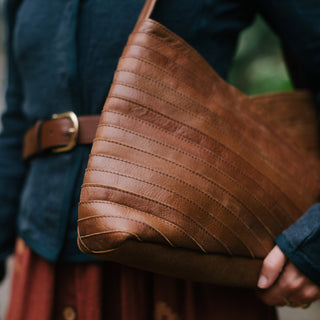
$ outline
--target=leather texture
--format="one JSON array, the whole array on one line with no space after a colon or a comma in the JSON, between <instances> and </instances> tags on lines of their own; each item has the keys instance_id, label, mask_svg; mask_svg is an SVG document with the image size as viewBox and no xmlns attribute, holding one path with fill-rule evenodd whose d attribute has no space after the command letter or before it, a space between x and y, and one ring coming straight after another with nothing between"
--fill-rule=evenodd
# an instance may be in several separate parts
<instances>
[{"instance_id":1,"label":"leather texture","mask_svg":"<svg viewBox=\"0 0 320 320\"><path fill-rule=\"evenodd\" d=\"M23 158L26 159L42 153L49 150L55 149L59 147L66 146L70 143L71 135L70 130L74 130L72 121L67 117L63 118L43 121L39 120L26 133L24 137ZM77 118L78 122L77 136L76 143L79 144L91 144L95 136L96 130L99 122L100 116L81 116Z\"/></svg>"},{"instance_id":2,"label":"leather texture","mask_svg":"<svg viewBox=\"0 0 320 320\"><path fill-rule=\"evenodd\" d=\"M222 80L201 56L183 40L150 17L156 1L147 1L119 61L112 85L101 116L85 176L79 205L78 244L82 251L96 257L114 261L153 272L221 285L255 287L263 259L273 246L273 239L303 214L318 199L320 186L318 146L315 107L308 92L298 92L248 97Z\"/></svg>"}]
</instances>

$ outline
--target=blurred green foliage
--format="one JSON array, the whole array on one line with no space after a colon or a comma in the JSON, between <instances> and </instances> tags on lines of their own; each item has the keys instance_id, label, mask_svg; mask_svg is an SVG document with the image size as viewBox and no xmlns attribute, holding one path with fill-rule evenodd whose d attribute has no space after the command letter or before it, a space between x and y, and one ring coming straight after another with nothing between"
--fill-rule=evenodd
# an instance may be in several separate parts
<instances>
[{"instance_id":1,"label":"blurred green foliage","mask_svg":"<svg viewBox=\"0 0 320 320\"><path fill-rule=\"evenodd\" d=\"M250 28L247 29L241 34L238 45L237 53L234 60L232 69L230 72L228 81L233 85L242 91L248 94L255 94L271 92L292 90L292 85L287 72L283 58L280 44L278 38L275 36L264 22L262 18L258 17Z\"/></svg>"}]
</instances>

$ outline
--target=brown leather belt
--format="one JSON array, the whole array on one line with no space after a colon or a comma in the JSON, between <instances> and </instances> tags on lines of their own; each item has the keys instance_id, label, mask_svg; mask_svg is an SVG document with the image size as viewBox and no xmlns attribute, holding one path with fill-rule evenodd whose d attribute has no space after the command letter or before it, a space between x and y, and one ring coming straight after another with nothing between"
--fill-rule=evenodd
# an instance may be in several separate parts
<instances>
[{"instance_id":1,"label":"brown leather belt","mask_svg":"<svg viewBox=\"0 0 320 320\"><path fill-rule=\"evenodd\" d=\"M78 117L72 112L65 113L52 115L52 119L44 121L38 120L36 124L27 131L24 138L23 158L26 159L48 150L55 153L65 152L71 150L78 144L89 144L93 142L99 121L100 116L97 115L93 116L82 116Z\"/></svg>"}]
</instances>

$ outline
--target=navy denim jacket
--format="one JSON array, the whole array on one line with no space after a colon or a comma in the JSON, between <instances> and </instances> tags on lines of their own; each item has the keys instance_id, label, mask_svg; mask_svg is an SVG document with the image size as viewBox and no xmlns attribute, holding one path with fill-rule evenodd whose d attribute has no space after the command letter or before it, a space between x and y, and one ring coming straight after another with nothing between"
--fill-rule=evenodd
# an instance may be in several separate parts
<instances>
[{"instance_id":1,"label":"navy denim jacket","mask_svg":"<svg viewBox=\"0 0 320 320\"><path fill-rule=\"evenodd\" d=\"M22 138L26 129L38 119L47 119L54 113L60 113L71 110L79 115L99 113L106 97L118 59L145 0L7 0L9 68L8 87L6 98L7 110L3 116L3 128L0 138L0 246L0 260L4 260L12 250L16 235L21 236L32 249L50 261L62 260L85 261L93 259L79 252L76 245L76 230L77 206L82 178L90 150L90 146L80 146L68 153L43 155L25 163L21 159ZM256 13L260 12L280 37L302 77L301 81L314 92L320 105L320 6L319 0L160 0L153 17L181 36L201 53L221 76L225 78L231 63L239 32L251 23ZM311 209L296 223L275 240L289 258L311 279L320 284L320 204Z\"/></svg>"}]
</instances>

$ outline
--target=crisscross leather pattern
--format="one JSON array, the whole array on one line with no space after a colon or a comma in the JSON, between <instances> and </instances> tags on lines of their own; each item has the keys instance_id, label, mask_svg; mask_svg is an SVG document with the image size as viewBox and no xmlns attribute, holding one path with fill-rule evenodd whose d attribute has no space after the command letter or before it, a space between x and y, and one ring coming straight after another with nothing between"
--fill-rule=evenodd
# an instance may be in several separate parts
<instances>
[{"instance_id":1,"label":"crisscross leather pattern","mask_svg":"<svg viewBox=\"0 0 320 320\"><path fill-rule=\"evenodd\" d=\"M254 286L262 260L273 245L273 239L292 223L318 199L320 184L316 126L313 101L308 93L301 92L248 97L222 80L199 54L179 37L151 19L144 19L131 34L114 75L114 80L103 110L84 180L79 207L79 246L85 253L152 271L180 277L226 285Z\"/></svg>"}]
</instances>

